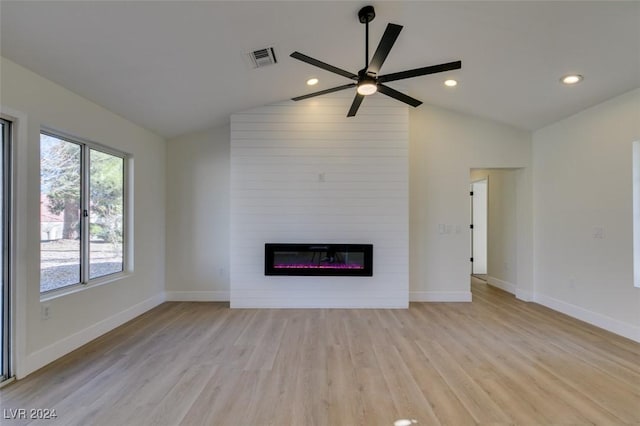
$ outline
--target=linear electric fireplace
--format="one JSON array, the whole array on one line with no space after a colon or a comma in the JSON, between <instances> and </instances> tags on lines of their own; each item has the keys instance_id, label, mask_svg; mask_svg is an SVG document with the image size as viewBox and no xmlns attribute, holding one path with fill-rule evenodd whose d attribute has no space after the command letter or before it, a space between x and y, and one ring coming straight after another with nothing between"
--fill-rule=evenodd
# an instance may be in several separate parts
<instances>
[{"instance_id":1,"label":"linear electric fireplace","mask_svg":"<svg viewBox=\"0 0 640 426\"><path fill-rule=\"evenodd\" d=\"M265 275L316 276L373 276L373 245L369 244L278 244L266 243L265 248Z\"/></svg>"}]
</instances>

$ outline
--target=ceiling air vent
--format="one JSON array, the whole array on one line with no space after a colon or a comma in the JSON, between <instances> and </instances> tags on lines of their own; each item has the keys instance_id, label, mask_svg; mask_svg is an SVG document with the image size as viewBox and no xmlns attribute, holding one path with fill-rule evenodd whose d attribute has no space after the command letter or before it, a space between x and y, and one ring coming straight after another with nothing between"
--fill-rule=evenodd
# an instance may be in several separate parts
<instances>
[{"instance_id":1,"label":"ceiling air vent","mask_svg":"<svg viewBox=\"0 0 640 426\"><path fill-rule=\"evenodd\" d=\"M269 47L262 49L252 51L249 55L255 68L259 68L273 64L277 63L277 61L273 47Z\"/></svg>"}]
</instances>

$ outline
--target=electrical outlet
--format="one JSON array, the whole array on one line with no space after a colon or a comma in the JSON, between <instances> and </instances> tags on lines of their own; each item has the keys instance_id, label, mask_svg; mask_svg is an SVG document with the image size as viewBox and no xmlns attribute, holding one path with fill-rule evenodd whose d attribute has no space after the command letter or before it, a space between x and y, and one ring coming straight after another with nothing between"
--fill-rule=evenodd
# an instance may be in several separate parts
<instances>
[{"instance_id":1,"label":"electrical outlet","mask_svg":"<svg viewBox=\"0 0 640 426\"><path fill-rule=\"evenodd\" d=\"M50 317L51 312L51 308L50 304L46 303L41 305L41 319L44 320L48 320Z\"/></svg>"}]
</instances>

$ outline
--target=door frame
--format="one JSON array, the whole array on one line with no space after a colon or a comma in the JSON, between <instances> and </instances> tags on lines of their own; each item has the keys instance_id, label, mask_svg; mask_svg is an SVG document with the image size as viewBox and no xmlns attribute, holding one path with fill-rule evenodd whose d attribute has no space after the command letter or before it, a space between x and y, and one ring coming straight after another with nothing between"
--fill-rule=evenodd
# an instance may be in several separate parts
<instances>
[{"instance_id":1,"label":"door frame","mask_svg":"<svg viewBox=\"0 0 640 426\"><path fill-rule=\"evenodd\" d=\"M28 198L26 193L28 172L28 118L27 114L0 104L0 117L12 123L12 130L9 161L11 173L9 208L11 223L8 231L10 256L8 265L10 273L9 284L11 291L9 300L11 304L10 315L10 367L9 378L0 384L2 386L25 376L24 372L28 371L26 355L27 289L27 262L23 259L18 259L18 255L28 244L27 234L30 232L27 226Z\"/></svg>"}]
</instances>

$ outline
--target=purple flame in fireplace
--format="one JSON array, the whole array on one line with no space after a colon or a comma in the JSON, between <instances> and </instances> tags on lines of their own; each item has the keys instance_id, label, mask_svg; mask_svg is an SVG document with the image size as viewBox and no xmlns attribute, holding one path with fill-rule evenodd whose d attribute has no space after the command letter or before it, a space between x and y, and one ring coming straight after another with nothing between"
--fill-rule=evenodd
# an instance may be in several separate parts
<instances>
[{"instance_id":1,"label":"purple flame in fireplace","mask_svg":"<svg viewBox=\"0 0 640 426\"><path fill-rule=\"evenodd\" d=\"M275 264L274 267L276 269L364 269L364 266L359 264L339 264L334 263L330 264Z\"/></svg>"}]
</instances>

